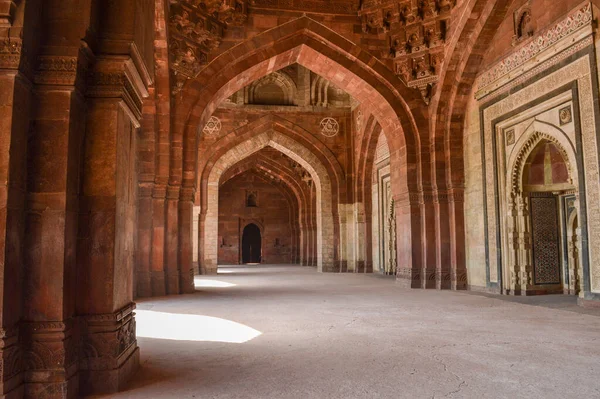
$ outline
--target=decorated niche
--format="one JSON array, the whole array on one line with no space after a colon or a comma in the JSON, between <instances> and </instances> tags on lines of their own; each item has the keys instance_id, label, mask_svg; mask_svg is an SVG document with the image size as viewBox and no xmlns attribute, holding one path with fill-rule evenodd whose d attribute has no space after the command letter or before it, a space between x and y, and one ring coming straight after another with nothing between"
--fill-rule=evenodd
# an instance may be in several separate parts
<instances>
[{"instance_id":1,"label":"decorated niche","mask_svg":"<svg viewBox=\"0 0 600 399\"><path fill-rule=\"evenodd\" d=\"M393 66L397 76L409 87L418 89L426 103L428 103L434 86L438 81L440 68L443 58L444 48L451 12L456 4L456 0L403 0L399 2L391 2L375 0L369 0L362 4L360 13L363 32L370 35L376 35L380 37L385 34L389 45L389 52L383 55L393 60Z\"/></svg>"}]
</instances>

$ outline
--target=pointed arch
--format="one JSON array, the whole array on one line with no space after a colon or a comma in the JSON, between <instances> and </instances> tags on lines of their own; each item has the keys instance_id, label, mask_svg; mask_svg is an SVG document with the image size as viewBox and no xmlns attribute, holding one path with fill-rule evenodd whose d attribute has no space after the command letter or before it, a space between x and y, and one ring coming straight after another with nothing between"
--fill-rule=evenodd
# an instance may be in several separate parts
<instances>
[{"instance_id":1,"label":"pointed arch","mask_svg":"<svg viewBox=\"0 0 600 399\"><path fill-rule=\"evenodd\" d=\"M297 63L312 70L371 108L377 118L383 125L391 146L395 178L399 181L397 195L408 196L409 186L413 191L418 189L420 150L419 131L427 131L427 112L418 93L405 87L389 68L355 44L323 25L307 17L303 16L260 34L234 47L214 59L196 78L185 85L179 99L173 132L175 141L184 142L183 172L179 165L174 164L173 181L183 180L184 186L192 186L195 182L193 178L195 172L194 163L195 140L199 127L205 123L221 101L251 82L286 66ZM411 112L411 108L419 110L415 113Z\"/></svg>"},{"instance_id":2,"label":"pointed arch","mask_svg":"<svg viewBox=\"0 0 600 399\"><path fill-rule=\"evenodd\" d=\"M556 145L567 164L569 178L574 186L578 188L578 179L576 171L576 155L574 146L564 132L556 126L548 123L535 120L526 130L516 143L515 148L508 159L508 173L507 180L510 184L511 194L517 193L521 193L523 176L525 165L531 153L541 141L546 140Z\"/></svg>"},{"instance_id":3,"label":"pointed arch","mask_svg":"<svg viewBox=\"0 0 600 399\"><path fill-rule=\"evenodd\" d=\"M334 263L334 246L330 238L334 236L334 230L331 181L326 168L310 150L298 142L276 131L271 131L254 137L232 147L215 162L208 175L207 186L207 200L203 214L204 220L201 227L201 238L200 242L202 257L201 268L206 273L216 272L217 264L218 207L219 183L222 175L234 164L268 146L280 151L300 164L310 173L316 187L317 201L317 267L319 271L329 271L333 269Z\"/></svg>"}]
</instances>

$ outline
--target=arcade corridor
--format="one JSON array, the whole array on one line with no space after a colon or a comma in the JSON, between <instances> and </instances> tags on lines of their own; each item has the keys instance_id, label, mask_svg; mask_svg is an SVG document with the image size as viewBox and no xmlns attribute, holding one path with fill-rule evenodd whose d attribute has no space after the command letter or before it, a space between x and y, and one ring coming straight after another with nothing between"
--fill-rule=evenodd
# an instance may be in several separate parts
<instances>
[{"instance_id":1,"label":"arcade corridor","mask_svg":"<svg viewBox=\"0 0 600 399\"><path fill-rule=\"evenodd\" d=\"M600 393L597 335L600 324L600 311L577 307L573 297L551 296L529 298L487 297L481 294L403 289L392 279L374 275L340 274L317 274L314 269L295 266L220 267L218 276L196 276L196 294L139 301L136 318L141 357L140 370L126 389L110 398L435 398L597 397ZM578 337L567 341L564 337Z\"/></svg>"}]
</instances>

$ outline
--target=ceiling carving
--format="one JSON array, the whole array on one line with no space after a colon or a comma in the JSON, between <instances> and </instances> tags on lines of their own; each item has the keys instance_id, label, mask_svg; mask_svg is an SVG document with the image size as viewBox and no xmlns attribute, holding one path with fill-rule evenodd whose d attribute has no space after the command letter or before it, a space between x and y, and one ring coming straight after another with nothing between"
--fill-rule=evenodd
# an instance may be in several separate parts
<instances>
[{"instance_id":1,"label":"ceiling carving","mask_svg":"<svg viewBox=\"0 0 600 399\"><path fill-rule=\"evenodd\" d=\"M170 38L169 49L171 67L176 78L174 91L180 90L185 80L196 76L204 65L208 63L210 52L218 48L228 26L241 26L247 21L247 0L170 0L169 40Z\"/></svg>"},{"instance_id":2,"label":"ceiling carving","mask_svg":"<svg viewBox=\"0 0 600 399\"><path fill-rule=\"evenodd\" d=\"M385 35L389 44L389 51L382 56L392 59L394 71L408 87L419 89L425 102L428 103L432 93L433 87L438 81L440 68L443 61L444 47L452 10L456 4L456 0L403 0L399 1L373 0L365 0L362 5L359 14L361 18L362 30L365 35Z\"/></svg>"}]
</instances>

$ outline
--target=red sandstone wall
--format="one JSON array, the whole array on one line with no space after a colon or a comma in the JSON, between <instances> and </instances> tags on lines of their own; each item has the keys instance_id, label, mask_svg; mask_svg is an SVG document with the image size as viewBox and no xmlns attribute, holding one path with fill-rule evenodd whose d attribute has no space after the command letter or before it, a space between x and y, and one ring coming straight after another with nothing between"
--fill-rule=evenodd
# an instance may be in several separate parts
<instances>
[{"instance_id":1,"label":"red sandstone wall","mask_svg":"<svg viewBox=\"0 0 600 399\"><path fill-rule=\"evenodd\" d=\"M292 263L292 248L290 212L290 207L285 197L279 189L256 174L251 172L247 172L231 179L221 186L219 194L219 245L218 258L219 264L239 264L240 250L240 231L247 223L240 220L257 220L264 228L262 237L262 253L263 263ZM246 207L246 190L258 191L258 207L254 208ZM275 247L275 239L279 239L279 247ZM225 246L221 245L225 239Z\"/></svg>"}]
</instances>

